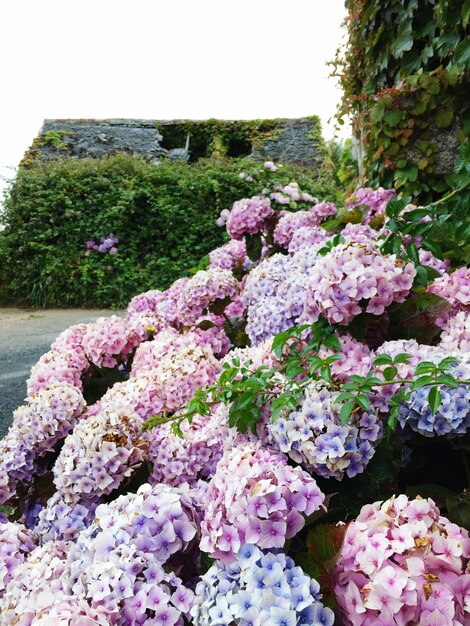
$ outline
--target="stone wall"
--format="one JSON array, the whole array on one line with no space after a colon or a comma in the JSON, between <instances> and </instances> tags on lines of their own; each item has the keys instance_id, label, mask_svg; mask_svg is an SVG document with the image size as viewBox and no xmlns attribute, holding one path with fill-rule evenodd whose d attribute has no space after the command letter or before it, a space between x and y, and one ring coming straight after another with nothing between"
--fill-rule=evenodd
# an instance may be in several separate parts
<instances>
[{"instance_id":1,"label":"stone wall","mask_svg":"<svg viewBox=\"0 0 470 626\"><path fill-rule=\"evenodd\" d=\"M101 157L119 152L138 154L152 161L181 154L185 156L184 150L189 142L188 157L191 162L204 157L231 157L250 156L256 160L272 160L315 167L324 155L324 144L322 139L320 122L317 116L295 119L256 120L242 121L213 119L204 121L182 120L141 120L137 119L81 120L66 119L62 120L45 120L40 132L25 155L21 165L27 166L40 161L65 158Z\"/></svg>"}]
</instances>

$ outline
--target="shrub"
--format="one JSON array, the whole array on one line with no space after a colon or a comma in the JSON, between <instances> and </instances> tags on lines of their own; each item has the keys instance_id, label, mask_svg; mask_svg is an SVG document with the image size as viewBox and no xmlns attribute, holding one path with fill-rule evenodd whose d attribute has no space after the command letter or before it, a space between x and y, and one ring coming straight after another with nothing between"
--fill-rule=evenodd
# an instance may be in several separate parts
<instances>
[{"instance_id":1,"label":"shrub","mask_svg":"<svg viewBox=\"0 0 470 626\"><path fill-rule=\"evenodd\" d=\"M295 177L305 191L325 197L334 196L334 186L329 174L320 175L316 172L286 166L273 172L249 160L200 161L195 164L161 162L158 166L137 157L121 154L102 160L77 160L55 161L21 169L5 200L4 222L7 228L0 234L0 260L2 265L3 281L0 287L0 302L35 306L123 306L135 294L151 288L165 288L176 279L190 272L209 251L224 242L224 232L214 223L222 209L230 209L235 199L260 193L266 184L287 183ZM115 248L99 251L99 243L112 234L120 241ZM87 249L87 241L98 245Z\"/></svg>"}]
</instances>

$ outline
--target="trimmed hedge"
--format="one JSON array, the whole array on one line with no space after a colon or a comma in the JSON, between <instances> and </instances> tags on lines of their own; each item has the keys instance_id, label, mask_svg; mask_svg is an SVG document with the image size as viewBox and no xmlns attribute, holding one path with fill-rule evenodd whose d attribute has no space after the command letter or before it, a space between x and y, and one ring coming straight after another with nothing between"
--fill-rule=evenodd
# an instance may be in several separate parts
<instances>
[{"instance_id":1,"label":"trimmed hedge","mask_svg":"<svg viewBox=\"0 0 470 626\"><path fill-rule=\"evenodd\" d=\"M120 154L103 160L94 159L55 161L21 169L5 200L4 230L0 235L0 261L2 268L2 282L0 286L0 302L8 305L122 307L136 294L151 288L164 288L196 266L209 251L223 243L225 231L215 225L215 221L222 209L229 209L236 199L257 194L269 183L286 183L295 178L303 190L325 199L336 199L332 173L319 173L286 166L273 173L266 171L261 165L245 159L221 161L200 160L195 164L163 162L156 166L138 157ZM87 240L97 240L111 233L119 238L117 255L87 249ZM255 182L248 182L239 176L242 170L254 177Z\"/></svg>"}]
</instances>

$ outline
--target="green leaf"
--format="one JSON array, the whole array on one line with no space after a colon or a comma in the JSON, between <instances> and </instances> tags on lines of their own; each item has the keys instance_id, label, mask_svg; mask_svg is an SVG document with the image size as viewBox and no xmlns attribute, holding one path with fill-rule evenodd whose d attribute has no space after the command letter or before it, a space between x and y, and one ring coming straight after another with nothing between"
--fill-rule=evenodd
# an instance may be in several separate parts
<instances>
[{"instance_id":1,"label":"green leaf","mask_svg":"<svg viewBox=\"0 0 470 626\"><path fill-rule=\"evenodd\" d=\"M384 365L392 364L393 360L391 356L388 354L381 354L377 356L376 356L373 364L377 366Z\"/></svg>"},{"instance_id":2,"label":"green leaf","mask_svg":"<svg viewBox=\"0 0 470 626\"><path fill-rule=\"evenodd\" d=\"M462 24L463 28L466 28L470 20L470 0L465 0L462 6L461 15Z\"/></svg>"},{"instance_id":3,"label":"green leaf","mask_svg":"<svg viewBox=\"0 0 470 626\"><path fill-rule=\"evenodd\" d=\"M350 416L351 415L355 405L355 402L351 401L347 401L349 402L344 403L341 408L340 411L340 416L339 414L341 424L344 425L346 424Z\"/></svg>"},{"instance_id":4,"label":"green leaf","mask_svg":"<svg viewBox=\"0 0 470 626\"><path fill-rule=\"evenodd\" d=\"M460 65L467 66L470 62L470 41L466 40L460 43L456 48L453 57L454 61Z\"/></svg>"},{"instance_id":5,"label":"green leaf","mask_svg":"<svg viewBox=\"0 0 470 626\"><path fill-rule=\"evenodd\" d=\"M399 353L396 357L395 356L394 363L400 364L398 363L408 363L411 358L411 355L406 353Z\"/></svg>"},{"instance_id":6,"label":"green leaf","mask_svg":"<svg viewBox=\"0 0 470 626\"><path fill-rule=\"evenodd\" d=\"M410 385L412 390L415 390L425 386L427 386L433 383L434 383L434 377L429 375L425 375L415 379Z\"/></svg>"},{"instance_id":7,"label":"green leaf","mask_svg":"<svg viewBox=\"0 0 470 626\"><path fill-rule=\"evenodd\" d=\"M395 110L387 111L384 115L384 120L387 124L389 126L393 128L395 128L399 123L402 119L403 115L402 111L398 109L393 109Z\"/></svg>"},{"instance_id":8,"label":"green leaf","mask_svg":"<svg viewBox=\"0 0 470 626\"><path fill-rule=\"evenodd\" d=\"M419 376L423 374L434 373L436 370L436 365L433 363L429 361L422 361L422 362L418 364L414 372L415 376Z\"/></svg>"},{"instance_id":9,"label":"green leaf","mask_svg":"<svg viewBox=\"0 0 470 626\"><path fill-rule=\"evenodd\" d=\"M368 410L370 407L370 402L367 396L363 394L359 394L355 399L356 404L365 410Z\"/></svg>"},{"instance_id":10,"label":"green leaf","mask_svg":"<svg viewBox=\"0 0 470 626\"><path fill-rule=\"evenodd\" d=\"M437 377L437 382L448 387L454 388L458 388L459 384L456 379L452 375L448 374L442 374Z\"/></svg>"},{"instance_id":11,"label":"green leaf","mask_svg":"<svg viewBox=\"0 0 470 626\"><path fill-rule=\"evenodd\" d=\"M418 265L420 261L419 258L419 254L418 249L415 243L412 242L406 246L406 251L410 259L417 265ZM426 273L426 277L427 279L427 275Z\"/></svg>"},{"instance_id":12,"label":"green leaf","mask_svg":"<svg viewBox=\"0 0 470 626\"><path fill-rule=\"evenodd\" d=\"M245 236L247 256L248 256L250 260L254 262L259 260L261 256L262 250L262 240L259 234L252 235L248 234Z\"/></svg>"},{"instance_id":13,"label":"green leaf","mask_svg":"<svg viewBox=\"0 0 470 626\"><path fill-rule=\"evenodd\" d=\"M396 58L400 58L403 54L403 53L412 49L414 43L412 29L412 20L405 20L399 24L397 31L397 35L395 40L392 45L391 49L392 53Z\"/></svg>"},{"instance_id":14,"label":"green leaf","mask_svg":"<svg viewBox=\"0 0 470 626\"><path fill-rule=\"evenodd\" d=\"M390 381L394 379L396 377L397 373L397 368L393 366L392 367L388 367L384 369L383 374L384 378L386 381Z\"/></svg>"},{"instance_id":15,"label":"green leaf","mask_svg":"<svg viewBox=\"0 0 470 626\"><path fill-rule=\"evenodd\" d=\"M437 128L443 129L448 127L452 122L454 116L454 112L450 109L439 109L435 115L434 121Z\"/></svg>"},{"instance_id":16,"label":"green leaf","mask_svg":"<svg viewBox=\"0 0 470 626\"><path fill-rule=\"evenodd\" d=\"M284 347L291 335L288 331L283 331L285 332L278 333L275 337L272 343L272 350L277 358L281 360Z\"/></svg>"},{"instance_id":17,"label":"green leaf","mask_svg":"<svg viewBox=\"0 0 470 626\"><path fill-rule=\"evenodd\" d=\"M432 387L429 392L428 401L430 406L431 412L434 416L441 404L442 400L442 396L440 390L436 387Z\"/></svg>"}]
</instances>

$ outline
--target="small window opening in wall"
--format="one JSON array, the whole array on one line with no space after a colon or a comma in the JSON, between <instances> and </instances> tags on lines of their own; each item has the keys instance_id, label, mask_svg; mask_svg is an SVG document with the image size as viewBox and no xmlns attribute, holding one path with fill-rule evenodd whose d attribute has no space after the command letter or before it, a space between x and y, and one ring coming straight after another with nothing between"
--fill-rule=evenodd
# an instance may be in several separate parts
<instances>
[{"instance_id":1,"label":"small window opening in wall","mask_svg":"<svg viewBox=\"0 0 470 626\"><path fill-rule=\"evenodd\" d=\"M227 156L232 157L238 157L247 156L251 155L252 151L252 145L250 141L246 139L230 139L229 142L227 152Z\"/></svg>"}]
</instances>

